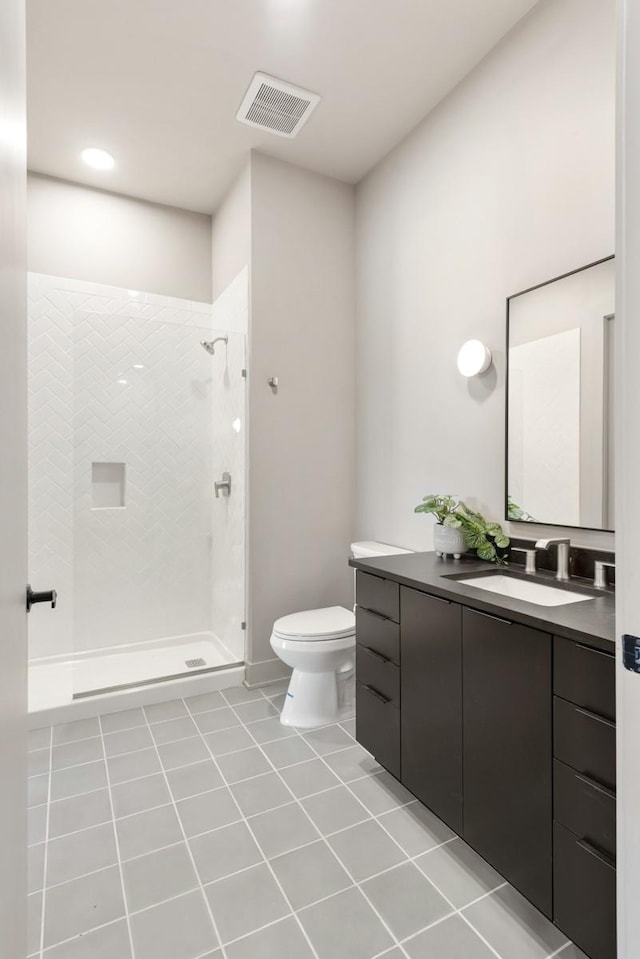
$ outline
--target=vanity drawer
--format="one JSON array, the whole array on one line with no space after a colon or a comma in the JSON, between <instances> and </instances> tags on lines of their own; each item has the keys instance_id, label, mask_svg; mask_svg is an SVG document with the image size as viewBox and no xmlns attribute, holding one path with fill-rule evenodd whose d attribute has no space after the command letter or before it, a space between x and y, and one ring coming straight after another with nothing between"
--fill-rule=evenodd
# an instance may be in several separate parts
<instances>
[{"instance_id":1,"label":"vanity drawer","mask_svg":"<svg viewBox=\"0 0 640 959\"><path fill-rule=\"evenodd\" d=\"M394 703L372 688L356 681L356 739L366 749L396 778L400 779L400 711Z\"/></svg>"},{"instance_id":2,"label":"vanity drawer","mask_svg":"<svg viewBox=\"0 0 640 959\"><path fill-rule=\"evenodd\" d=\"M372 650L362 645L356 645L356 680L365 686L371 687L399 706L400 700L400 668L387 658Z\"/></svg>"},{"instance_id":3,"label":"vanity drawer","mask_svg":"<svg viewBox=\"0 0 640 959\"><path fill-rule=\"evenodd\" d=\"M615 724L559 697L554 697L554 756L581 773L601 784L615 790L616 778L616 729Z\"/></svg>"},{"instance_id":4,"label":"vanity drawer","mask_svg":"<svg viewBox=\"0 0 640 959\"><path fill-rule=\"evenodd\" d=\"M561 637L554 637L554 693L562 698L615 722L615 661L614 656Z\"/></svg>"},{"instance_id":5,"label":"vanity drawer","mask_svg":"<svg viewBox=\"0 0 640 959\"><path fill-rule=\"evenodd\" d=\"M554 823L554 923L592 959L616 959L616 868L606 857L583 840L577 838L558 823Z\"/></svg>"},{"instance_id":6,"label":"vanity drawer","mask_svg":"<svg viewBox=\"0 0 640 959\"><path fill-rule=\"evenodd\" d=\"M397 623L399 622L399 584L386 579L356 570L356 601L357 605L380 615Z\"/></svg>"},{"instance_id":7,"label":"vanity drawer","mask_svg":"<svg viewBox=\"0 0 640 959\"><path fill-rule=\"evenodd\" d=\"M567 828L579 838L586 840L609 855L614 861L616 854L616 801L615 794L582 774L577 772L558 760L554 760L554 819Z\"/></svg>"},{"instance_id":8,"label":"vanity drawer","mask_svg":"<svg viewBox=\"0 0 640 959\"><path fill-rule=\"evenodd\" d=\"M357 605L356 610L356 640L357 644L364 646L394 663L399 664L400 658L400 629L399 625Z\"/></svg>"}]
</instances>

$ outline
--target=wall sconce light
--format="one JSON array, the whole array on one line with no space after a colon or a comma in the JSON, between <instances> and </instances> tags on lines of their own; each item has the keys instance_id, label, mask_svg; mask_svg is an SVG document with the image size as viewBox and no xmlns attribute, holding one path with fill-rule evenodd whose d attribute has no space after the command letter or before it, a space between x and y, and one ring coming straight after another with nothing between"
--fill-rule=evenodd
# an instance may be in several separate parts
<instances>
[{"instance_id":1,"label":"wall sconce light","mask_svg":"<svg viewBox=\"0 0 640 959\"><path fill-rule=\"evenodd\" d=\"M474 377L486 371L491 364L492 356L490 349L478 340L469 340L464 343L459 352L457 358L457 366L460 373L466 377Z\"/></svg>"}]
</instances>

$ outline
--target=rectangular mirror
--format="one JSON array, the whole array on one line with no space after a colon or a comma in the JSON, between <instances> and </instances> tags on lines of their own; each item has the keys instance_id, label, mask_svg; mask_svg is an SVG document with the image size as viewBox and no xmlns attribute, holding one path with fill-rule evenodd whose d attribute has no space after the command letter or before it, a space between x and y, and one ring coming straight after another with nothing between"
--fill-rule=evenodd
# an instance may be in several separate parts
<instances>
[{"instance_id":1,"label":"rectangular mirror","mask_svg":"<svg viewBox=\"0 0 640 959\"><path fill-rule=\"evenodd\" d=\"M614 531L613 430L615 281L614 258L610 257L512 296L507 299L507 379L506 520Z\"/></svg>"}]
</instances>

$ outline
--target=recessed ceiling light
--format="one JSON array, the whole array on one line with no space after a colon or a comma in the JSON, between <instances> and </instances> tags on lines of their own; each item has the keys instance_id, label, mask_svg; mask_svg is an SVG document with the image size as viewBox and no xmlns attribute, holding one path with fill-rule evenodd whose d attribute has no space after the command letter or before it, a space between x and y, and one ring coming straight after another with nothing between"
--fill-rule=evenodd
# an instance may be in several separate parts
<instances>
[{"instance_id":1,"label":"recessed ceiling light","mask_svg":"<svg viewBox=\"0 0 640 959\"><path fill-rule=\"evenodd\" d=\"M103 149L94 147L89 147L82 150L81 157L86 164L94 168L101 170L109 170L114 167L115 161L112 155Z\"/></svg>"}]
</instances>

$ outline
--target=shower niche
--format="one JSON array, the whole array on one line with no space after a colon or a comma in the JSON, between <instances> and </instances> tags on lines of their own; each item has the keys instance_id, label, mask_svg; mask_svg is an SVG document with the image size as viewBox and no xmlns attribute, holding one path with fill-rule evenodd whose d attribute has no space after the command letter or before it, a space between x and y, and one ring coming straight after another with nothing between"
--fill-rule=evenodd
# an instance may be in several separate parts
<instances>
[{"instance_id":1,"label":"shower niche","mask_svg":"<svg viewBox=\"0 0 640 959\"><path fill-rule=\"evenodd\" d=\"M117 462L92 462L91 467L91 474L92 509L105 509L122 508L126 507L125 496L125 482L126 468L125 463Z\"/></svg>"}]
</instances>

